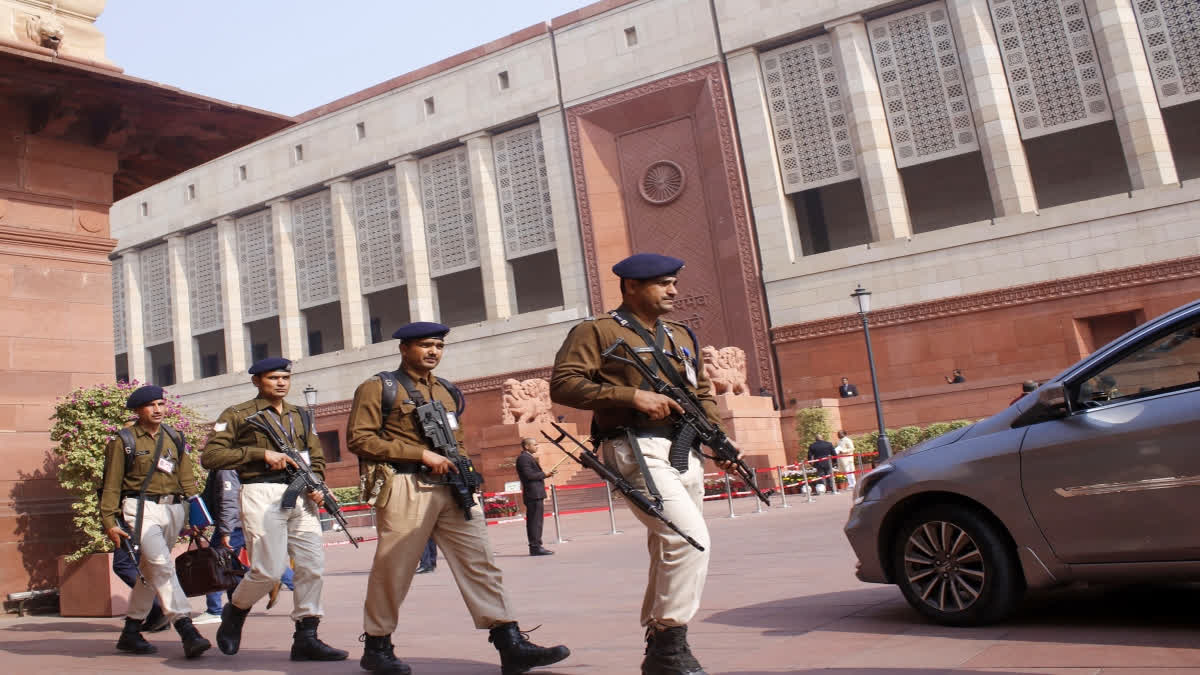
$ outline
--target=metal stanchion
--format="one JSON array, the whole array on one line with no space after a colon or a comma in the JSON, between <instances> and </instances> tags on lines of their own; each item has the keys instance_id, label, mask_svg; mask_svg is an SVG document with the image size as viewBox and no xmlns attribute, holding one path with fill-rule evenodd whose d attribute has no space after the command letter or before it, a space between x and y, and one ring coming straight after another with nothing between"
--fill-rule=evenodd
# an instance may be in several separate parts
<instances>
[{"instance_id":1,"label":"metal stanchion","mask_svg":"<svg viewBox=\"0 0 1200 675\"><path fill-rule=\"evenodd\" d=\"M830 474L829 473L830 480L830 484L831 494L837 495L836 478L836 459L831 459Z\"/></svg>"},{"instance_id":2,"label":"metal stanchion","mask_svg":"<svg viewBox=\"0 0 1200 675\"><path fill-rule=\"evenodd\" d=\"M776 467L777 476L780 488L780 495L782 504L781 508L792 508L787 502L786 493L786 487L783 478L782 467Z\"/></svg>"},{"instance_id":3,"label":"metal stanchion","mask_svg":"<svg viewBox=\"0 0 1200 675\"><path fill-rule=\"evenodd\" d=\"M756 508L755 513L762 513L762 501L755 496L754 500ZM754 469L753 478L757 484L758 479L757 475L758 471Z\"/></svg>"},{"instance_id":4,"label":"metal stanchion","mask_svg":"<svg viewBox=\"0 0 1200 675\"><path fill-rule=\"evenodd\" d=\"M605 486L606 488L607 504L610 516L610 525L611 529L609 535L615 535L620 534L623 532L617 529L615 519L615 513L612 495L612 487L606 481Z\"/></svg>"},{"instance_id":5,"label":"metal stanchion","mask_svg":"<svg viewBox=\"0 0 1200 675\"><path fill-rule=\"evenodd\" d=\"M733 501L733 497L731 483L728 472L724 476L727 499L728 507L728 518L737 518L734 512Z\"/></svg>"},{"instance_id":6,"label":"metal stanchion","mask_svg":"<svg viewBox=\"0 0 1200 675\"><path fill-rule=\"evenodd\" d=\"M809 479L808 470L813 467L807 464L802 464L804 480L807 496L807 503L811 503L814 501L813 496L814 488Z\"/></svg>"},{"instance_id":7,"label":"metal stanchion","mask_svg":"<svg viewBox=\"0 0 1200 675\"><path fill-rule=\"evenodd\" d=\"M551 494L553 513L556 535L556 539L554 543L559 544L568 542L561 537L561 527L557 494L557 485L551 485Z\"/></svg>"}]
</instances>

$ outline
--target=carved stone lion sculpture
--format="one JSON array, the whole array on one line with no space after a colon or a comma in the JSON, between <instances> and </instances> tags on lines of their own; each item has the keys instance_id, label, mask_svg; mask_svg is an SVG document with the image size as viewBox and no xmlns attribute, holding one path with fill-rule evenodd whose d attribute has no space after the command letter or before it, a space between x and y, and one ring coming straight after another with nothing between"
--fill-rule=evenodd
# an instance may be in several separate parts
<instances>
[{"instance_id":1,"label":"carved stone lion sculpture","mask_svg":"<svg viewBox=\"0 0 1200 675\"><path fill-rule=\"evenodd\" d=\"M510 379L503 382L502 399L502 424L552 422L549 381L538 378L521 381Z\"/></svg>"},{"instance_id":2,"label":"carved stone lion sculpture","mask_svg":"<svg viewBox=\"0 0 1200 675\"><path fill-rule=\"evenodd\" d=\"M65 36L65 27L57 17L31 15L27 21L27 29L29 37L38 45L52 50L57 51L62 43Z\"/></svg>"},{"instance_id":3,"label":"carved stone lion sculpture","mask_svg":"<svg viewBox=\"0 0 1200 675\"><path fill-rule=\"evenodd\" d=\"M736 395L749 395L747 380L745 351L735 346L729 346L718 349L711 345L702 347L703 365L705 373L712 383L714 394L730 393Z\"/></svg>"}]
</instances>

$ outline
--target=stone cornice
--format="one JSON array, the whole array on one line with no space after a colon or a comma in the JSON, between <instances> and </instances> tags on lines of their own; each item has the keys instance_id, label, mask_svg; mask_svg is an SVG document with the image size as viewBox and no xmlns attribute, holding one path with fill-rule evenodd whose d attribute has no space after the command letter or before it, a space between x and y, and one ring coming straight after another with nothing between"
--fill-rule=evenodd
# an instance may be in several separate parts
<instances>
[{"instance_id":1,"label":"stone cornice","mask_svg":"<svg viewBox=\"0 0 1200 675\"><path fill-rule=\"evenodd\" d=\"M891 326L1006 307L1015 306L1191 277L1200 276L1200 255L1080 276L1007 288L888 308L871 312L870 321L872 326ZM772 330L774 345L860 331L861 321L857 313L777 327Z\"/></svg>"},{"instance_id":2,"label":"stone cornice","mask_svg":"<svg viewBox=\"0 0 1200 675\"><path fill-rule=\"evenodd\" d=\"M87 262L108 262L108 256L116 246L117 240L109 238L52 231L0 224L0 249L6 253L19 256Z\"/></svg>"}]
</instances>

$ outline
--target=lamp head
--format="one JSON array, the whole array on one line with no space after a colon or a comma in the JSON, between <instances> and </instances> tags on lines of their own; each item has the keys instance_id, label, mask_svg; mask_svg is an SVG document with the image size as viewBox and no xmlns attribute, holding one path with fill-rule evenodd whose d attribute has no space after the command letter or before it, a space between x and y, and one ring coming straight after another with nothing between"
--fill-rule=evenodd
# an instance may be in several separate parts
<instances>
[{"instance_id":1,"label":"lamp head","mask_svg":"<svg viewBox=\"0 0 1200 675\"><path fill-rule=\"evenodd\" d=\"M304 397L307 407L313 407L316 405L317 401L318 390L310 384L303 390Z\"/></svg>"},{"instance_id":2,"label":"lamp head","mask_svg":"<svg viewBox=\"0 0 1200 675\"><path fill-rule=\"evenodd\" d=\"M864 288L859 284L850 297L855 300L858 313L863 314L869 313L870 309L870 298L871 292Z\"/></svg>"}]
</instances>

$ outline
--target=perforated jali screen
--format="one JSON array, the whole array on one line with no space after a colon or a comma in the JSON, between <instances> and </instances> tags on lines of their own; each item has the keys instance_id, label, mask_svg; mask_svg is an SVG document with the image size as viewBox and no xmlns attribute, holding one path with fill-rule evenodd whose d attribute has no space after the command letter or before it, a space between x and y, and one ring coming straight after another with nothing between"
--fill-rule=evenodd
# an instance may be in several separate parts
<instances>
[{"instance_id":1,"label":"perforated jali screen","mask_svg":"<svg viewBox=\"0 0 1200 675\"><path fill-rule=\"evenodd\" d=\"M1196 0L1132 0L1161 107L1166 107L1200 99L1200 3Z\"/></svg>"},{"instance_id":2,"label":"perforated jali screen","mask_svg":"<svg viewBox=\"0 0 1200 675\"><path fill-rule=\"evenodd\" d=\"M1109 120L1112 114L1083 0L988 0L1022 137L1027 139Z\"/></svg>"},{"instance_id":3,"label":"perforated jali screen","mask_svg":"<svg viewBox=\"0 0 1200 675\"><path fill-rule=\"evenodd\" d=\"M297 200L291 204L299 305L302 309L338 300L337 270L330 193L326 190Z\"/></svg>"},{"instance_id":4,"label":"perforated jali screen","mask_svg":"<svg viewBox=\"0 0 1200 675\"><path fill-rule=\"evenodd\" d=\"M439 276L480 266L467 152L464 148L457 148L421 160L419 167L422 186L423 208L431 276Z\"/></svg>"},{"instance_id":5,"label":"perforated jali screen","mask_svg":"<svg viewBox=\"0 0 1200 675\"><path fill-rule=\"evenodd\" d=\"M248 322L276 315L278 311L278 303L274 245L269 209L237 218L236 224L239 279L244 322Z\"/></svg>"},{"instance_id":6,"label":"perforated jali screen","mask_svg":"<svg viewBox=\"0 0 1200 675\"><path fill-rule=\"evenodd\" d=\"M897 162L901 168L978 150L978 144L957 51L944 3L935 2L869 21L867 26Z\"/></svg>"},{"instance_id":7,"label":"perforated jali screen","mask_svg":"<svg viewBox=\"0 0 1200 675\"><path fill-rule=\"evenodd\" d=\"M186 238L186 267L189 281L188 285L192 334L197 335L221 329L223 320L221 296L221 279L217 228L214 226L201 231L189 234Z\"/></svg>"},{"instance_id":8,"label":"perforated jali screen","mask_svg":"<svg viewBox=\"0 0 1200 675\"><path fill-rule=\"evenodd\" d=\"M171 341L173 336L173 324L171 316L171 294L168 258L168 245L164 243L141 251L140 258L140 288L143 306L144 345L149 347Z\"/></svg>"},{"instance_id":9,"label":"perforated jali screen","mask_svg":"<svg viewBox=\"0 0 1200 675\"><path fill-rule=\"evenodd\" d=\"M354 217L361 282L364 292L376 291L405 284L404 251L396 176L394 170L388 170L354 181L352 185Z\"/></svg>"},{"instance_id":10,"label":"perforated jali screen","mask_svg":"<svg viewBox=\"0 0 1200 675\"><path fill-rule=\"evenodd\" d=\"M795 192L856 178L857 168L846 115L846 106L829 36L823 35L764 53L760 57L778 158L786 192Z\"/></svg>"},{"instance_id":11,"label":"perforated jali screen","mask_svg":"<svg viewBox=\"0 0 1200 675\"><path fill-rule=\"evenodd\" d=\"M117 258L112 263L112 294L114 353L118 354L127 352L126 329L127 316L126 311L126 293L124 273L125 261L121 258Z\"/></svg>"},{"instance_id":12,"label":"perforated jali screen","mask_svg":"<svg viewBox=\"0 0 1200 675\"><path fill-rule=\"evenodd\" d=\"M506 254L509 259L554 249L556 245L549 187L540 128L536 123L497 135L492 139Z\"/></svg>"}]
</instances>

